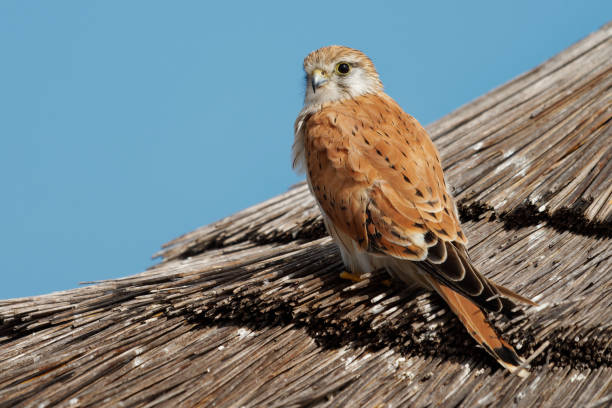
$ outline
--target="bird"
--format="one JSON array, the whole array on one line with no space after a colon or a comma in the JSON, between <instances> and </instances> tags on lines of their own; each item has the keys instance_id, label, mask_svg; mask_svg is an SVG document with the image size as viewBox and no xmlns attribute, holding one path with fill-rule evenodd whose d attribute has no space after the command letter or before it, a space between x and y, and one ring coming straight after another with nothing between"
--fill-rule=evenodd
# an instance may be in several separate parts
<instances>
[{"instance_id":1,"label":"bird","mask_svg":"<svg viewBox=\"0 0 612 408\"><path fill-rule=\"evenodd\" d=\"M446 185L439 154L425 129L384 92L382 83L371 59L359 50L343 46L331 45L311 52L303 61L306 78L304 105L295 122L292 152L293 167L299 173L305 172L309 188L321 211L326 228L338 247L347 272L340 275L356 280L364 274L383 269L402 282L412 286L416 285L437 292L463 324L469 333L499 364L520 377L529 375L524 361L486 318L488 313L507 313L515 308L515 301L532 305L536 303L487 278L476 269L466 249L467 239L461 227L456 205Z\"/></svg>"}]
</instances>

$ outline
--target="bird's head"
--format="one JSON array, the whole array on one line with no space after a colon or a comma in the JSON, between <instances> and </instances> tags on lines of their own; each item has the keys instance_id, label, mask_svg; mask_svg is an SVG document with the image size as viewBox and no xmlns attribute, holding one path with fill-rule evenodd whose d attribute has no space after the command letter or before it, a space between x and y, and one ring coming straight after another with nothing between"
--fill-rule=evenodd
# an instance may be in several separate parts
<instances>
[{"instance_id":1,"label":"bird's head","mask_svg":"<svg viewBox=\"0 0 612 408\"><path fill-rule=\"evenodd\" d=\"M382 91L383 87L372 61L360 51L342 46L327 46L312 52L304 59L304 68L306 76L305 106L315 105L350 98L369 93L376 93Z\"/></svg>"}]
</instances>

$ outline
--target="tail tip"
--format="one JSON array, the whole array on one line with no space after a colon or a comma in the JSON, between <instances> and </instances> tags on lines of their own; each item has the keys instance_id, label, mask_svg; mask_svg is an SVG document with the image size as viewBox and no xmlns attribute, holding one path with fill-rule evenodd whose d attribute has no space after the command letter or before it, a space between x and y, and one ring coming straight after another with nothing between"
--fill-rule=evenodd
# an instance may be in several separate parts
<instances>
[{"instance_id":1,"label":"tail tip","mask_svg":"<svg viewBox=\"0 0 612 408\"><path fill-rule=\"evenodd\" d=\"M497 359L499 363L507 369L513 374L518 376L522 378L529 376L529 371L525 367L525 361L518 356L514 350L514 349L506 347L502 347L500 348L495 348L493 353Z\"/></svg>"},{"instance_id":2,"label":"tail tip","mask_svg":"<svg viewBox=\"0 0 612 408\"><path fill-rule=\"evenodd\" d=\"M525 368L522 366L512 366L506 363L502 363L512 374L516 375L521 378L525 378L529 376L530 372Z\"/></svg>"}]
</instances>

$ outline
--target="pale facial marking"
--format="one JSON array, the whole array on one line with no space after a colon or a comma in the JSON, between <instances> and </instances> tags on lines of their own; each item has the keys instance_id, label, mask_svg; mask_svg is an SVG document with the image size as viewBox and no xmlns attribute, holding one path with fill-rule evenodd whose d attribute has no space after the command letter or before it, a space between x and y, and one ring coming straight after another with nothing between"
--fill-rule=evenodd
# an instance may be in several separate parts
<instances>
[{"instance_id":1,"label":"pale facial marking","mask_svg":"<svg viewBox=\"0 0 612 408\"><path fill-rule=\"evenodd\" d=\"M305 107L356 97L368 93L375 93L382 90L382 85L370 60L359 52L348 48L332 46L314 52L305 60L304 69L306 73ZM339 52L330 52L328 56L324 50L339 49ZM348 72L343 72L348 68Z\"/></svg>"}]
</instances>

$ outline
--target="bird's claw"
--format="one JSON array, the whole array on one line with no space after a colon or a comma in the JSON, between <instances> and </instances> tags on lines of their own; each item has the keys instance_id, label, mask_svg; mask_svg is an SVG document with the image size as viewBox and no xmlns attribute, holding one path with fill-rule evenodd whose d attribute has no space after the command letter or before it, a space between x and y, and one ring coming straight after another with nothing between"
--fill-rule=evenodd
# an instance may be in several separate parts
<instances>
[{"instance_id":1,"label":"bird's claw","mask_svg":"<svg viewBox=\"0 0 612 408\"><path fill-rule=\"evenodd\" d=\"M348 272L346 271L344 271L339 274L340 278L347 280L349 280L355 283L361 282L362 280L361 276L357 274Z\"/></svg>"}]
</instances>

